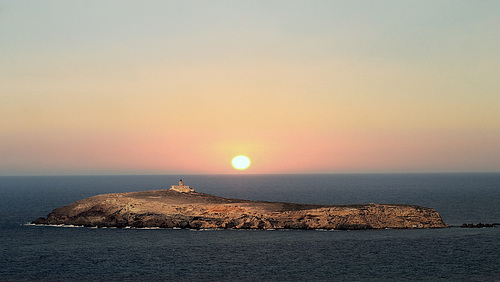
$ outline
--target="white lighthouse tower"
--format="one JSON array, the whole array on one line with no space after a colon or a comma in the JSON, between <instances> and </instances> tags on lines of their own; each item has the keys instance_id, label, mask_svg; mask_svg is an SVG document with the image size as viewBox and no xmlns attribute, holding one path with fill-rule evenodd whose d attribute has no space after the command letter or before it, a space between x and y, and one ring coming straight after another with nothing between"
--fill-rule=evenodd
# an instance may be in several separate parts
<instances>
[{"instance_id":1,"label":"white lighthouse tower","mask_svg":"<svg viewBox=\"0 0 500 282\"><path fill-rule=\"evenodd\" d=\"M170 189L171 190L172 190L183 193L195 192L194 189L190 188L188 185L184 185L182 180L181 178L178 185L172 185Z\"/></svg>"}]
</instances>

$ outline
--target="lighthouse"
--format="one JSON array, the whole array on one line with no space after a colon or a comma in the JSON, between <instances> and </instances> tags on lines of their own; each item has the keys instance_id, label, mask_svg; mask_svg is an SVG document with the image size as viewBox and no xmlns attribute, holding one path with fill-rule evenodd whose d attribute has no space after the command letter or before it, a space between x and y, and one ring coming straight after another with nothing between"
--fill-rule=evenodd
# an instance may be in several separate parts
<instances>
[{"instance_id":1,"label":"lighthouse","mask_svg":"<svg viewBox=\"0 0 500 282\"><path fill-rule=\"evenodd\" d=\"M184 184L181 178L178 185L172 185L170 189L171 190L172 190L183 193L195 192L194 189L190 188L188 185L184 185Z\"/></svg>"}]
</instances>

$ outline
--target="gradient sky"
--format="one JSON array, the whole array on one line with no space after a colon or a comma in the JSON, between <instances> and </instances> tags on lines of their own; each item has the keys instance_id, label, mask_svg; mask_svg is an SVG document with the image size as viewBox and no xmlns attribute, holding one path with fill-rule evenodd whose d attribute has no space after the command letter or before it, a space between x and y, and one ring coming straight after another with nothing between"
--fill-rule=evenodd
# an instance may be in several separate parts
<instances>
[{"instance_id":1,"label":"gradient sky","mask_svg":"<svg viewBox=\"0 0 500 282\"><path fill-rule=\"evenodd\" d=\"M2 0L0 4L0 175L239 173L437 172L499 172L500 165L500 1L254 1L45 1ZM245 172L231 168L231 158L241 154L249 156L253 164Z\"/></svg>"}]
</instances>

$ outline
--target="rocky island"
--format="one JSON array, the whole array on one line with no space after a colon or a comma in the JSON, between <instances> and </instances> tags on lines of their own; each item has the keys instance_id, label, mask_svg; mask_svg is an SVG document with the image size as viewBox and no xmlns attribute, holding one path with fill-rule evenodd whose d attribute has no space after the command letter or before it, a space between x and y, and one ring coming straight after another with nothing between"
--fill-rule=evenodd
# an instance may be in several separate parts
<instances>
[{"instance_id":1,"label":"rocky island","mask_svg":"<svg viewBox=\"0 0 500 282\"><path fill-rule=\"evenodd\" d=\"M320 205L257 201L225 198L196 192L181 181L178 185L174 185L171 189L137 192L107 194L91 197L54 210L45 217L41 217L35 220L32 224L57 225L72 225L92 227L132 227L141 228L150 227L204 229L211 228L234 229L332 229L345 230L349 229L420 228L440 228L447 227L436 210L429 208L412 205L390 204L330 205Z\"/></svg>"}]
</instances>

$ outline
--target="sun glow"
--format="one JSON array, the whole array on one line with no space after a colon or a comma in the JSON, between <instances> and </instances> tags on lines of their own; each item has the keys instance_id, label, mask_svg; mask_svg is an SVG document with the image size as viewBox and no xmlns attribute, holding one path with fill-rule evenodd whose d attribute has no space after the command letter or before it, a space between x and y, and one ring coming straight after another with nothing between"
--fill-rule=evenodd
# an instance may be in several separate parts
<instances>
[{"instance_id":1,"label":"sun glow","mask_svg":"<svg viewBox=\"0 0 500 282\"><path fill-rule=\"evenodd\" d=\"M243 170L248 168L250 164L250 160L248 157L241 155L237 156L232 159L232 164L234 168L239 170Z\"/></svg>"}]
</instances>

